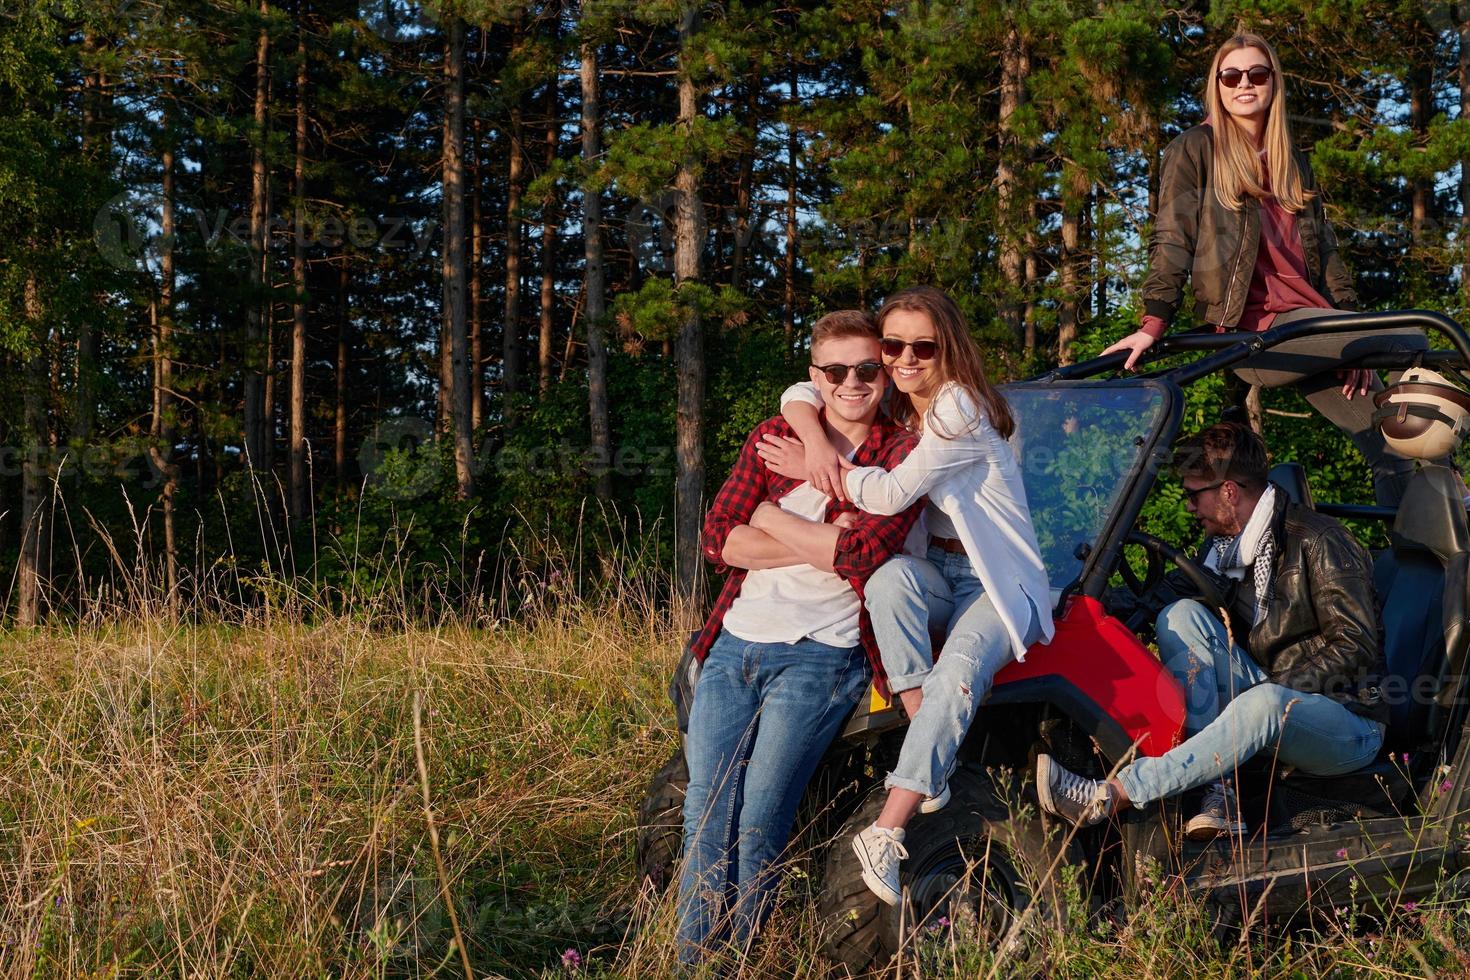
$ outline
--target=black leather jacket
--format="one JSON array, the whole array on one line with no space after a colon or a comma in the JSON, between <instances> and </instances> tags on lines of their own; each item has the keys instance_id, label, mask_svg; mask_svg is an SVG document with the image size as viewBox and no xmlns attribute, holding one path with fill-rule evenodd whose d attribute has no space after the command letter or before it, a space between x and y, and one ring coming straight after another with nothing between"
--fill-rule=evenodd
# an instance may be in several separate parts
<instances>
[{"instance_id":1,"label":"black leather jacket","mask_svg":"<svg viewBox=\"0 0 1470 980\"><path fill-rule=\"evenodd\" d=\"M1249 580L1230 592L1232 634L1274 682L1303 692L1323 694L1345 704L1352 712L1386 723L1389 707L1379 700L1377 685L1385 672L1381 631L1370 555L1337 520L1291 503L1284 491L1277 489L1271 529L1277 544L1273 576L1273 596L1260 622L1253 625L1254 598ZM1214 541L1206 538L1200 556L1207 555Z\"/></svg>"},{"instance_id":2,"label":"black leather jacket","mask_svg":"<svg viewBox=\"0 0 1470 980\"><path fill-rule=\"evenodd\" d=\"M1171 325L1187 282L1192 284L1200 322L1227 329L1234 329L1242 316L1253 273L1260 237L1260 205L1254 198L1247 198L1238 212L1225 209L1216 198L1212 184L1213 137L1210 125L1198 125L1175 138L1164 150L1155 222L1150 242L1149 270L1141 291L1145 312ZM1352 279L1339 254L1335 234L1325 217L1320 192L1295 217L1311 285L1338 310L1353 310L1358 305ZM1315 191L1316 185L1307 157L1294 149L1304 188Z\"/></svg>"}]
</instances>

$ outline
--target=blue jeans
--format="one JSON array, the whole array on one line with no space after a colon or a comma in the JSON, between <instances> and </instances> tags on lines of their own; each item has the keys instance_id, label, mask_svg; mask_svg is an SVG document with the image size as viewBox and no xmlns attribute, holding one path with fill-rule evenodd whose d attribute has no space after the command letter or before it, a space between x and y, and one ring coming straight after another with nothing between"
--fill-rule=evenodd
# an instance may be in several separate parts
<instances>
[{"instance_id":1,"label":"blue jeans","mask_svg":"<svg viewBox=\"0 0 1470 980\"><path fill-rule=\"evenodd\" d=\"M811 776L848 715L868 688L870 670L862 647L836 648L807 639L793 644L748 642L722 631L705 660L694 694L685 746L689 778L683 814L685 859L679 886L679 957L686 964L698 963L711 948L727 942L742 949L769 912L776 893L775 865L788 843L797 808Z\"/></svg>"},{"instance_id":2,"label":"blue jeans","mask_svg":"<svg viewBox=\"0 0 1470 980\"><path fill-rule=\"evenodd\" d=\"M1164 608L1156 621L1158 644L1163 662L1185 688L1187 740L1159 757L1139 758L1117 774L1131 802L1138 805L1174 795L1230 775L1241 764L1266 748L1274 751L1277 762L1314 775L1339 775L1370 764L1382 745L1383 727L1324 695L1302 692L1270 682L1261 667L1241 647L1231 644L1224 625L1196 600L1182 600Z\"/></svg>"},{"instance_id":3,"label":"blue jeans","mask_svg":"<svg viewBox=\"0 0 1470 980\"><path fill-rule=\"evenodd\" d=\"M865 600L890 687L895 694L922 686L923 701L906 734L896 767L887 777L886 785L935 797L944 787L979 705L988 697L995 674L1013 659L1009 634L965 555L931 547L925 560L906 555L895 556L878 569L865 584ZM941 630L946 636L939 659L934 659L930 629ZM1034 611L1025 635L1028 645L1039 637L1039 618Z\"/></svg>"}]
</instances>

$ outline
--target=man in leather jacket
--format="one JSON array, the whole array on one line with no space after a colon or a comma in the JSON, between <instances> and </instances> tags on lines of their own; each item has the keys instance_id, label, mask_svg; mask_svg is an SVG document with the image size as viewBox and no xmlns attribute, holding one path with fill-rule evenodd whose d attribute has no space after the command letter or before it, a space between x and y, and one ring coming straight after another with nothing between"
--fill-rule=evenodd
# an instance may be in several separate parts
<instances>
[{"instance_id":1,"label":"man in leather jacket","mask_svg":"<svg viewBox=\"0 0 1470 980\"><path fill-rule=\"evenodd\" d=\"M1268 482L1265 444L1247 426L1222 422L1181 443L1175 457L1188 508L1207 532L1199 562L1226 584L1228 628L1205 603L1187 598L1168 605L1156 619L1160 658L1186 689L1186 741L1158 757L1137 759L1106 782L1071 774L1045 754L1038 758L1037 793L1046 811L1085 824L1097 823L1122 806L1140 805L1210 783L1201 812L1186 824L1186 835L1196 839L1243 832L1229 778L1239 764L1261 751L1273 752L1278 762L1317 775L1345 774L1370 763L1381 747L1388 713L1375 684L1384 671L1370 556L1338 521L1290 503L1284 491Z\"/></svg>"}]
</instances>

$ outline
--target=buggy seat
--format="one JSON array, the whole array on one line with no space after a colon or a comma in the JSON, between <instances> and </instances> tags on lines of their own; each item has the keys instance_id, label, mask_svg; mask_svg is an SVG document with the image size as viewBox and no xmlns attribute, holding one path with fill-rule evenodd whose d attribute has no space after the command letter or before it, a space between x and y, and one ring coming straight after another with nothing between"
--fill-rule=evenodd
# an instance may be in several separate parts
<instances>
[{"instance_id":1,"label":"buggy seat","mask_svg":"<svg viewBox=\"0 0 1470 980\"><path fill-rule=\"evenodd\" d=\"M1296 771L1281 774L1282 784L1305 802L1350 801L1387 814L1401 808L1414 787L1410 781L1438 759L1437 745L1457 711L1470 636L1467 624L1467 569L1470 565L1470 529L1454 472L1441 466L1423 466L1410 481L1389 534L1390 548L1375 558L1374 577L1380 607L1386 669L1380 688L1390 709L1384 756L1365 768L1344 776L1314 776ZM1394 752L1417 752L1410 767L1394 761ZM1306 813L1297 813L1289 821L1295 826ZM1314 809L1325 815L1332 807Z\"/></svg>"},{"instance_id":2,"label":"buggy seat","mask_svg":"<svg viewBox=\"0 0 1470 980\"><path fill-rule=\"evenodd\" d=\"M1446 709L1452 707L1460 688L1470 631L1467 627L1467 568L1470 564L1470 535L1465 506L1454 471L1442 466L1424 466L1410 481L1389 536L1391 548L1375 561L1375 582L1380 602L1387 673L1381 686L1391 712L1386 742L1391 749L1414 750L1436 742L1442 733Z\"/></svg>"}]
</instances>

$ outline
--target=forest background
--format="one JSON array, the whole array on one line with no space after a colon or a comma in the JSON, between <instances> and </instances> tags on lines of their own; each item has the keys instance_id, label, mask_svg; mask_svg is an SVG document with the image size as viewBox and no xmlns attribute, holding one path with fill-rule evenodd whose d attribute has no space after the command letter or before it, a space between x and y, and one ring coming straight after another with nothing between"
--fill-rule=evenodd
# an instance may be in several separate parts
<instances>
[{"instance_id":1,"label":"forest background","mask_svg":"<svg viewBox=\"0 0 1470 980\"><path fill-rule=\"evenodd\" d=\"M1416 0L1264 0L1166 5L1128 0L747 3L338 0L0 0L0 626L0 973L7 975L396 976L435 973L676 976L671 910L633 868L633 822L652 775L680 748L664 690L706 584L695 544L703 508L750 429L803 370L806 328L827 309L876 305L896 287L932 282L960 299L996 377L1010 380L1090 355L1134 328L1162 146L1201 117L1199 93L1213 47L1240 26L1263 32L1282 52L1297 139L1309 153L1365 308L1425 307L1464 317L1470 285L1470 4ZM1077 920L1039 940L1049 976L1461 975L1470 970L1470 928L1459 891L1425 902L1323 909L1318 933L1222 942L1199 906L1162 887L1139 915L1117 924ZM1305 463L1319 499L1370 500L1367 468L1294 394L1269 392L1257 417L1278 457ZM803 851L782 886L791 896L747 967L751 976L820 973L823 924L812 919L820 851ZM916 939L927 975L1006 975L1005 952L985 937ZM1145 511L1151 530L1181 544L1193 534L1170 480ZM1224 397L1218 379L1190 388L1186 429L1215 420Z\"/></svg>"},{"instance_id":2,"label":"forest background","mask_svg":"<svg viewBox=\"0 0 1470 980\"><path fill-rule=\"evenodd\" d=\"M697 4L652 0L406 2L401 0L21 0L0 13L0 372L0 575L8 618L25 625L126 588L190 609L222 596L251 605L280 583L432 594L429 605L482 600L508 566L596 571L609 552L672 570L676 590L698 596L700 514L752 424L775 412L777 392L801 372L805 328L827 309L875 305L896 287L931 282L961 299L996 377L1011 379L1084 356L1133 328L1162 146L1201 117L1199 87L1215 44L1241 26L1263 32L1282 52L1297 139L1309 152L1365 308L1427 307L1461 315L1470 290L1470 9L1430 0L1271 0L1183 4L1090 0ZM1265 421L1279 456L1306 462L1323 496L1361 501L1367 479L1344 442L1300 433L1285 397Z\"/></svg>"}]
</instances>

